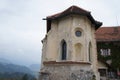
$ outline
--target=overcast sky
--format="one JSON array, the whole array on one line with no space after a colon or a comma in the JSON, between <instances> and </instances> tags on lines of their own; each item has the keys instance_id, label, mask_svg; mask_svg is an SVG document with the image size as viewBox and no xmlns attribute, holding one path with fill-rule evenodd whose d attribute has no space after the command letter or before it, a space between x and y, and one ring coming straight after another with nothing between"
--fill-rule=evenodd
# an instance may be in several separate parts
<instances>
[{"instance_id":1,"label":"overcast sky","mask_svg":"<svg viewBox=\"0 0 120 80\"><path fill-rule=\"evenodd\" d=\"M118 0L0 0L0 58L4 58L9 60L14 63L22 64L27 65L33 64L40 63L41 52L42 46L41 40L44 38L46 31L46 21L42 20L42 18L46 18L45 17L62 11L73 5L79 6L80 7L89 11L91 11L92 16L97 20L103 22L103 26L118 26L120 23L120 7L119 5L120 1Z\"/></svg>"}]
</instances>

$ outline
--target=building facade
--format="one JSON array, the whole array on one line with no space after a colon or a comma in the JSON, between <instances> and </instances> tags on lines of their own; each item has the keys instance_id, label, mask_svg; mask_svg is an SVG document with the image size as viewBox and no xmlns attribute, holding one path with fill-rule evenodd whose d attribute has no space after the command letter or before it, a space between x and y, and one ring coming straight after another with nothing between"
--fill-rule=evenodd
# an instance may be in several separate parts
<instances>
[{"instance_id":1,"label":"building facade","mask_svg":"<svg viewBox=\"0 0 120 80\"><path fill-rule=\"evenodd\" d=\"M94 19L91 15L90 12L80 8L76 6L72 6L60 13L50 16L49 16L45 19L47 22L47 31L46 36L42 41L43 45L42 54L42 64L40 72L40 80L94 80L92 79L97 80L101 79L99 77L97 62L97 53L95 36L94 34L97 29L102 25L102 23L95 20Z\"/></svg>"},{"instance_id":2,"label":"building facade","mask_svg":"<svg viewBox=\"0 0 120 80\"><path fill-rule=\"evenodd\" d=\"M102 27L97 30L95 34L96 34L97 45L98 59L98 60L102 60L103 62L107 64L107 68L100 68L98 69L102 72L100 73L101 75L102 76L109 78L113 78L114 79L119 77L117 76L120 76L119 72L120 74L119 68L120 70L120 27L118 26L112 26L110 27ZM105 73L104 75L101 74Z\"/></svg>"}]
</instances>

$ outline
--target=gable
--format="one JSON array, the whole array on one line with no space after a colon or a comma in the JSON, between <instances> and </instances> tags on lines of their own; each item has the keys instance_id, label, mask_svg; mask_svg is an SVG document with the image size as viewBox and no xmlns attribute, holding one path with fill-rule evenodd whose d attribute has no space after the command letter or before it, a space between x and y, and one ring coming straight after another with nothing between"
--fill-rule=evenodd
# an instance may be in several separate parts
<instances>
[{"instance_id":1,"label":"gable","mask_svg":"<svg viewBox=\"0 0 120 80\"><path fill-rule=\"evenodd\" d=\"M95 29L97 30L102 24L102 23L95 20L92 16L90 12L76 6L72 6L62 12L49 16L45 19L43 19L48 21L46 22L50 24L47 25L47 33L51 28L51 24L52 20L56 20L69 15L72 14L82 15L87 17L91 22L91 23L95 25Z\"/></svg>"}]
</instances>

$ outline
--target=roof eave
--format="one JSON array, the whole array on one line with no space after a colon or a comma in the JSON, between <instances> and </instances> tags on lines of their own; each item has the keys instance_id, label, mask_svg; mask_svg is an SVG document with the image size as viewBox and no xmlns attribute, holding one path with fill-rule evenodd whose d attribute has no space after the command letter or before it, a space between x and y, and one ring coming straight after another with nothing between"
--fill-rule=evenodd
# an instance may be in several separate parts
<instances>
[{"instance_id":1,"label":"roof eave","mask_svg":"<svg viewBox=\"0 0 120 80\"><path fill-rule=\"evenodd\" d=\"M90 12L87 16L90 20L92 23L92 24L96 25L95 26L96 31L101 25L102 27L102 22L96 21L92 16Z\"/></svg>"},{"instance_id":2,"label":"roof eave","mask_svg":"<svg viewBox=\"0 0 120 80\"><path fill-rule=\"evenodd\" d=\"M75 12L72 12L68 13L62 14L58 16L49 16L45 19L48 20L55 20L66 16L72 14L84 15L85 16L90 14L88 13L81 13Z\"/></svg>"},{"instance_id":3,"label":"roof eave","mask_svg":"<svg viewBox=\"0 0 120 80\"><path fill-rule=\"evenodd\" d=\"M101 22L96 22L95 28L96 30L101 26L102 26L103 23Z\"/></svg>"},{"instance_id":4,"label":"roof eave","mask_svg":"<svg viewBox=\"0 0 120 80\"><path fill-rule=\"evenodd\" d=\"M95 21L93 17L91 16L90 12L88 13L83 13L71 12L72 13L68 13L57 16L53 17L52 15L50 18L50 16L43 20L55 20L63 17L71 14L76 14L86 16L89 18L93 25L94 23L96 31L101 25L102 27L102 22Z\"/></svg>"}]
</instances>

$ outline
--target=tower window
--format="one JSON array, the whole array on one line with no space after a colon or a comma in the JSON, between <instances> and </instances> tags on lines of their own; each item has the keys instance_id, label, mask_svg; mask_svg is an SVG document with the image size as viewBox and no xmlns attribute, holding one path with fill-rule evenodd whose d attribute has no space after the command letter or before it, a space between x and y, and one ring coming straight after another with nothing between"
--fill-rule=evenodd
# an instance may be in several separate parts
<instances>
[{"instance_id":1,"label":"tower window","mask_svg":"<svg viewBox=\"0 0 120 80\"><path fill-rule=\"evenodd\" d=\"M62 52L61 50L62 53L61 58L62 60L66 60L67 52L67 45L65 41L63 39L61 47Z\"/></svg>"}]
</instances>

